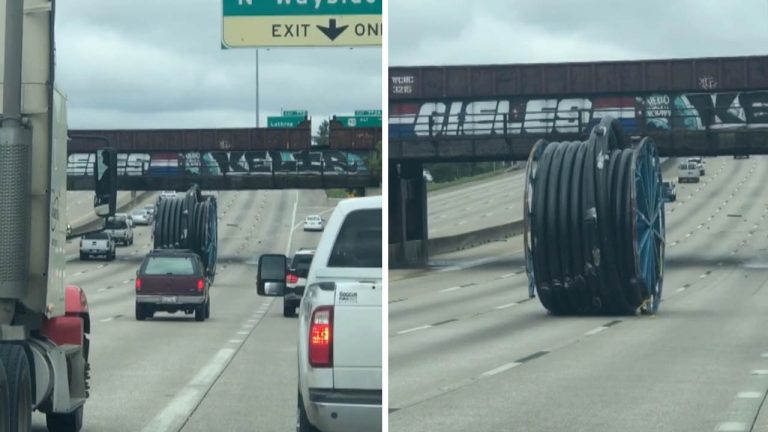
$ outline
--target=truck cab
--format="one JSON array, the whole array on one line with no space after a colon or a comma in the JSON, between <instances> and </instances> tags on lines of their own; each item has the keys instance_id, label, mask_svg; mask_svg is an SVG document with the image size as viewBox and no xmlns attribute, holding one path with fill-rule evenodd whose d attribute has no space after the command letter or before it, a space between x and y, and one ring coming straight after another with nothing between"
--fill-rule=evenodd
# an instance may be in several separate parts
<instances>
[{"instance_id":1,"label":"truck cab","mask_svg":"<svg viewBox=\"0 0 768 432\"><path fill-rule=\"evenodd\" d=\"M321 431L325 432L366 431L381 431L382 375L382 223L382 197L344 199L336 207L321 238L311 265L299 311L297 426L298 432ZM260 296L282 296L285 291L286 257L282 255L264 255L260 257L257 285Z\"/></svg>"}]
</instances>

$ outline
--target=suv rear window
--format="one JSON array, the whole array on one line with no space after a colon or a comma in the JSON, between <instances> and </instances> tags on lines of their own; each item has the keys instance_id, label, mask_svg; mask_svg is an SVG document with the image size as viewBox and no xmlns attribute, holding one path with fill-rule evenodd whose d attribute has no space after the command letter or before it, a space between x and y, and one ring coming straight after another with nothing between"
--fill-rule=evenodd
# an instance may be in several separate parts
<instances>
[{"instance_id":1,"label":"suv rear window","mask_svg":"<svg viewBox=\"0 0 768 432\"><path fill-rule=\"evenodd\" d=\"M109 238L109 234L104 232L97 232L95 233L90 233L83 236L83 239L92 240L108 240Z\"/></svg>"},{"instance_id":2,"label":"suv rear window","mask_svg":"<svg viewBox=\"0 0 768 432\"><path fill-rule=\"evenodd\" d=\"M328 266L333 267L378 268L382 266L382 213L380 209L367 209L354 211L348 214L343 224L333 247L329 261Z\"/></svg>"},{"instance_id":3,"label":"suv rear window","mask_svg":"<svg viewBox=\"0 0 768 432\"><path fill-rule=\"evenodd\" d=\"M310 254L295 254L290 266L294 271L298 277L306 278L310 269L313 256Z\"/></svg>"},{"instance_id":4,"label":"suv rear window","mask_svg":"<svg viewBox=\"0 0 768 432\"><path fill-rule=\"evenodd\" d=\"M126 219L120 218L122 219L116 219L112 218L107 220L105 224L105 228L108 229L126 229L127 227L127 223Z\"/></svg>"},{"instance_id":5,"label":"suv rear window","mask_svg":"<svg viewBox=\"0 0 768 432\"><path fill-rule=\"evenodd\" d=\"M163 275L186 276L192 276L196 274L194 262L191 257L177 256L178 257L158 256L149 256L144 267L143 274L148 275Z\"/></svg>"}]
</instances>

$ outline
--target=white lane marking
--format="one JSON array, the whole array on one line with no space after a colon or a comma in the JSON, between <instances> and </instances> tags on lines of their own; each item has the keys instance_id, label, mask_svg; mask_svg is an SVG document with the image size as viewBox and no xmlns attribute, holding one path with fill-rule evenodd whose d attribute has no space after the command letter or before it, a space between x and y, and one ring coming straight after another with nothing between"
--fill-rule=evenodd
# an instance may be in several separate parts
<instances>
[{"instance_id":1,"label":"white lane marking","mask_svg":"<svg viewBox=\"0 0 768 432\"><path fill-rule=\"evenodd\" d=\"M499 277L503 279L507 278L518 275L516 274L518 273L510 273L502 275Z\"/></svg>"},{"instance_id":2,"label":"white lane marking","mask_svg":"<svg viewBox=\"0 0 768 432\"><path fill-rule=\"evenodd\" d=\"M757 369L751 371L751 375L768 375L768 370L764 369Z\"/></svg>"},{"instance_id":3,"label":"white lane marking","mask_svg":"<svg viewBox=\"0 0 768 432\"><path fill-rule=\"evenodd\" d=\"M257 319L250 319L246 321L249 323L256 323L257 321Z\"/></svg>"},{"instance_id":4,"label":"white lane marking","mask_svg":"<svg viewBox=\"0 0 768 432\"><path fill-rule=\"evenodd\" d=\"M418 331L430 328L433 326L431 325L425 325L417 327L399 331L396 333L400 335Z\"/></svg>"},{"instance_id":5,"label":"white lane marking","mask_svg":"<svg viewBox=\"0 0 768 432\"><path fill-rule=\"evenodd\" d=\"M110 317L100 320L100 322L108 322L113 320L115 318L113 317Z\"/></svg>"},{"instance_id":6,"label":"white lane marking","mask_svg":"<svg viewBox=\"0 0 768 432\"><path fill-rule=\"evenodd\" d=\"M698 277L701 279L705 278L709 275L705 273L703 274L702 274Z\"/></svg>"},{"instance_id":7,"label":"white lane marking","mask_svg":"<svg viewBox=\"0 0 768 432\"><path fill-rule=\"evenodd\" d=\"M105 265L103 264L98 265L96 268L99 269L103 268Z\"/></svg>"},{"instance_id":8,"label":"white lane marking","mask_svg":"<svg viewBox=\"0 0 768 432\"><path fill-rule=\"evenodd\" d=\"M461 220L463 221L459 221L458 225L463 225L467 223L465 220Z\"/></svg>"},{"instance_id":9,"label":"white lane marking","mask_svg":"<svg viewBox=\"0 0 768 432\"><path fill-rule=\"evenodd\" d=\"M247 335L250 333L246 331L241 331L236 333L239 335Z\"/></svg>"},{"instance_id":10,"label":"white lane marking","mask_svg":"<svg viewBox=\"0 0 768 432\"><path fill-rule=\"evenodd\" d=\"M106 291L106 288L102 288L104 287L100 288L96 291L99 292Z\"/></svg>"},{"instance_id":11,"label":"white lane marking","mask_svg":"<svg viewBox=\"0 0 768 432\"><path fill-rule=\"evenodd\" d=\"M290 248L292 243L292 239L294 231L298 226L293 224L296 224L296 217L299 199L299 190L296 190L294 205L292 215L292 222L291 226L295 227L290 231L285 254L287 257L290 253Z\"/></svg>"},{"instance_id":12,"label":"white lane marking","mask_svg":"<svg viewBox=\"0 0 768 432\"><path fill-rule=\"evenodd\" d=\"M677 289L676 290L677 294L678 293L682 292L686 290L686 287L681 287Z\"/></svg>"},{"instance_id":13,"label":"white lane marking","mask_svg":"<svg viewBox=\"0 0 768 432\"><path fill-rule=\"evenodd\" d=\"M238 344L243 342L243 340L237 339L231 339L227 342L232 343Z\"/></svg>"},{"instance_id":14,"label":"white lane marking","mask_svg":"<svg viewBox=\"0 0 768 432\"><path fill-rule=\"evenodd\" d=\"M688 233L684 236L687 238L689 238L691 235L691 233Z\"/></svg>"},{"instance_id":15,"label":"white lane marking","mask_svg":"<svg viewBox=\"0 0 768 432\"><path fill-rule=\"evenodd\" d=\"M522 363L515 362L511 362L491 370L482 373L480 377L489 377L503 372L511 369L520 365Z\"/></svg>"},{"instance_id":16,"label":"white lane marking","mask_svg":"<svg viewBox=\"0 0 768 432\"><path fill-rule=\"evenodd\" d=\"M609 328L604 326L600 326L598 327L586 332L585 335L586 336L590 336L595 335L603 331L608 329Z\"/></svg>"},{"instance_id":17,"label":"white lane marking","mask_svg":"<svg viewBox=\"0 0 768 432\"><path fill-rule=\"evenodd\" d=\"M197 407L210 386L218 377L232 359L236 351L232 348L222 348L212 358L185 387L180 390L169 404L143 428L143 432L156 432L175 431L180 428L190 413Z\"/></svg>"},{"instance_id":18,"label":"white lane marking","mask_svg":"<svg viewBox=\"0 0 768 432\"><path fill-rule=\"evenodd\" d=\"M458 286L454 286L454 287L447 288L439 291L441 293L445 293L455 291L460 289L462 288Z\"/></svg>"},{"instance_id":19,"label":"white lane marking","mask_svg":"<svg viewBox=\"0 0 768 432\"><path fill-rule=\"evenodd\" d=\"M762 398L763 394L762 392L756 391L749 391L745 392L739 392L737 395L738 398L743 399L753 399Z\"/></svg>"},{"instance_id":20,"label":"white lane marking","mask_svg":"<svg viewBox=\"0 0 768 432\"><path fill-rule=\"evenodd\" d=\"M720 432L738 432L746 430L746 424L741 422L724 422L717 425L715 431Z\"/></svg>"},{"instance_id":21,"label":"white lane marking","mask_svg":"<svg viewBox=\"0 0 768 432\"><path fill-rule=\"evenodd\" d=\"M85 272L81 271L80 271L76 273L75 272L74 276L78 276L83 274Z\"/></svg>"},{"instance_id":22,"label":"white lane marking","mask_svg":"<svg viewBox=\"0 0 768 432\"><path fill-rule=\"evenodd\" d=\"M700 224L697 226L697 229L701 229L703 226L704 225Z\"/></svg>"},{"instance_id":23,"label":"white lane marking","mask_svg":"<svg viewBox=\"0 0 768 432\"><path fill-rule=\"evenodd\" d=\"M129 280L125 280L121 282L124 284L126 284L130 282L130 278Z\"/></svg>"},{"instance_id":24,"label":"white lane marking","mask_svg":"<svg viewBox=\"0 0 768 432\"><path fill-rule=\"evenodd\" d=\"M514 302L512 303L506 304L504 305L496 306L495 309L503 309L513 307L517 305L519 303Z\"/></svg>"},{"instance_id":25,"label":"white lane marking","mask_svg":"<svg viewBox=\"0 0 768 432\"><path fill-rule=\"evenodd\" d=\"M768 352L764 352L766 353L762 353L761 356L763 358L768 358Z\"/></svg>"}]
</instances>

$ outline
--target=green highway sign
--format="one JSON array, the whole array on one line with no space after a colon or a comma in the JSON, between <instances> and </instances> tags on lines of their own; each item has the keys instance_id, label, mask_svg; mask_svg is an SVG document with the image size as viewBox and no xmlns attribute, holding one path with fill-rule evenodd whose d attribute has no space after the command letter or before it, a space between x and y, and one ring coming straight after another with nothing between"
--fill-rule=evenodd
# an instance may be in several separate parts
<instances>
[{"instance_id":1,"label":"green highway sign","mask_svg":"<svg viewBox=\"0 0 768 432\"><path fill-rule=\"evenodd\" d=\"M222 0L223 8L222 46L226 48L247 47L309 47L332 46L346 47L351 46L381 46L383 28L381 16L383 0Z\"/></svg>"},{"instance_id":2,"label":"green highway sign","mask_svg":"<svg viewBox=\"0 0 768 432\"><path fill-rule=\"evenodd\" d=\"M305 117L305 119L308 115L308 111L304 110L283 110L282 112L282 116L285 117Z\"/></svg>"},{"instance_id":3,"label":"green highway sign","mask_svg":"<svg viewBox=\"0 0 768 432\"><path fill-rule=\"evenodd\" d=\"M356 115L354 116L376 116L381 117L383 113L382 114L382 110L355 110L354 114Z\"/></svg>"},{"instance_id":4,"label":"green highway sign","mask_svg":"<svg viewBox=\"0 0 768 432\"><path fill-rule=\"evenodd\" d=\"M375 116L336 116L335 119L340 122L343 126L347 127L358 128L369 128L382 127L382 118Z\"/></svg>"},{"instance_id":5,"label":"green highway sign","mask_svg":"<svg viewBox=\"0 0 768 432\"><path fill-rule=\"evenodd\" d=\"M276 116L272 117L267 117L267 126L270 128L292 128L297 127L307 118L304 116Z\"/></svg>"}]
</instances>

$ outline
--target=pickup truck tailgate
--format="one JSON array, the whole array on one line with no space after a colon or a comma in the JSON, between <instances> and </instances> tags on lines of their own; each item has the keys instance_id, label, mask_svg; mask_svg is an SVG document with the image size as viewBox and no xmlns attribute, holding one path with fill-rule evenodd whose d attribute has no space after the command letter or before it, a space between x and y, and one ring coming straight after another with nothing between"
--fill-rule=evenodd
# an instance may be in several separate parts
<instances>
[{"instance_id":1,"label":"pickup truck tailgate","mask_svg":"<svg viewBox=\"0 0 768 432\"><path fill-rule=\"evenodd\" d=\"M149 276L145 275L141 277L141 294L150 294L154 295L159 294L184 295L203 295L197 289L197 285L199 278L195 276Z\"/></svg>"},{"instance_id":2,"label":"pickup truck tailgate","mask_svg":"<svg viewBox=\"0 0 768 432\"><path fill-rule=\"evenodd\" d=\"M340 389L381 389L382 381L382 348L381 344L382 332L382 286L380 282L337 282L335 291L333 343L334 387Z\"/></svg>"}]
</instances>

